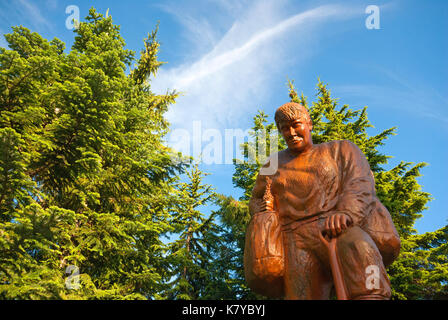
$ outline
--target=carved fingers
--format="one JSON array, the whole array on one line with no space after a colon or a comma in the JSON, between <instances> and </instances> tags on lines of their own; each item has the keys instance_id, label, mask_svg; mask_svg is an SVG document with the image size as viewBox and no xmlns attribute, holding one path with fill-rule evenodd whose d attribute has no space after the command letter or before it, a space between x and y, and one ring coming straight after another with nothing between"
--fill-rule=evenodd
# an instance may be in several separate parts
<instances>
[{"instance_id":1,"label":"carved fingers","mask_svg":"<svg viewBox=\"0 0 448 320\"><path fill-rule=\"evenodd\" d=\"M337 213L330 216L326 218L324 229L324 233L331 237L336 237L339 235L346 229L350 226L352 222L351 218L347 215L342 213Z\"/></svg>"}]
</instances>

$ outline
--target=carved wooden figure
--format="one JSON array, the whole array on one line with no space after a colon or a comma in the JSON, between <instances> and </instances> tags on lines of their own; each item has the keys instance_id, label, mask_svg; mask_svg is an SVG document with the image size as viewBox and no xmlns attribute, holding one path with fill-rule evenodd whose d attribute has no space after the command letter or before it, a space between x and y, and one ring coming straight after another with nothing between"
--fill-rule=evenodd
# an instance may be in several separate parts
<instances>
[{"instance_id":1,"label":"carved wooden figure","mask_svg":"<svg viewBox=\"0 0 448 320\"><path fill-rule=\"evenodd\" d=\"M276 111L275 121L289 148L276 154L278 165L276 172L270 175L258 175L249 205L252 217L247 229L244 262L246 281L254 291L272 298L297 299L329 299L334 289L339 299L391 299L390 283L385 268L396 259L400 250L400 240L387 209L381 204L376 195L373 175L365 156L355 144L349 141L334 141L314 145L311 137L312 123L306 108L299 104L290 102L283 105ZM269 161L264 167L269 167Z\"/></svg>"}]
</instances>

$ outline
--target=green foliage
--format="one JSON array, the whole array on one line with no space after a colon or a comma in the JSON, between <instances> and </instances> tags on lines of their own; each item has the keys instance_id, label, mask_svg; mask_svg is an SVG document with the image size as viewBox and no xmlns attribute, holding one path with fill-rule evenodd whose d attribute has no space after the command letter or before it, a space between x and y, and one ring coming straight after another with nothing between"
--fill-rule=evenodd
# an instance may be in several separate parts
<instances>
[{"instance_id":1,"label":"green foliage","mask_svg":"<svg viewBox=\"0 0 448 320\"><path fill-rule=\"evenodd\" d=\"M412 235L406 238L402 238L402 250L399 258L389 268L389 273L393 290L393 294L396 299L441 299L446 300L448 297L447 281L448 277L448 246L447 242L448 234L448 225L442 228L433 232Z\"/></svg>"},{"instance_id":2,"label":"green foliage","mask_svg":"<svg viewBox=\"0 0 448 320\"><path fill-rule=\"evenodd\" d=\"M216 202L219 205L220 209L216 211L220 218L223 229L222 237L224 244L215 262L222 270L224 276L217 281L217 287L221 289L218 297L225 299L258 299L262 297L252 292L247 286L244 279L243 251L245 243L245 237L246 227L250 220L248 204L248 200L244 200L244 196L238 201L230 197L219 195Z\"/></svg>"},{"instance_id":3,"label":"green foliage","mask_svg":"<svg viewBox=\"0 0 448 320\"><path fill-rule=\"evenodd\" d=\"M240 188L245 192L240 200L249 200L259 170L266 160L266 156L270 156L271 142L270 140L271 134L275 134L277 129L274 123L266 125L268 116L263 111L259 110L258 114L253 119L254 125L249 132L250 140L242 145L242 152L243 158L247 161L242 161L235 159L233 160L235 171L232 180L235 186ZM279 143L278 150L281 150L287 146L282 139Z\"/></svg>"},{"instance_id":4,"label":"green foliage","mask_svg":"<svg viewBox=\"0 0 448 320\"><path fill-rule=\"evenodd\" d=\"M148 77L154 75L160 64L157 60L156 30L144 42L145 50L128 76L125 72L134 60L134 52L124 49L125 43L111 17L105 17L91 8L85 22L80 23L71 52L64 53L65 45L58 39L49 41L23 27L13 27L13 32L5 36L10 49L0 49L0 299L120 299L155 298L166 287L162 280L168 276L167 246L161 241L161 236L174 229L169 223L173 206L178 202L178 196L174 186L184 165L173 163L170 150L163 145L163 137L169 128L163 114L178 95L174 92L156 96L150 90ZM64 284L68 276L64 271L68 265L78 266L80 273L80 290L68 290Z\"/></svg>"},{"instance_id":5,"label":"green foliage","mask_svg":"<svg viewBox=\"0 0 448 320\"><path fill-rule=\"evenodd\" d=\"M64 43L57 39L49 41L23 27L15 27L5 37L10 49L0 48L0 299L262 299L246 288L243 270L243 254L245 231L249 218L248 202L258 171L265 158L255 157L255 162L235 162L234 185L242 189L243 194L239 200L214 193L211 186L203 183L203 174L195 164L186 174L187 182L179 182L187 161L162 144L170 125L163 116L178 95L174 90L160 96L151 92L150 82L163 62L158 61L157 27L147 36L139 59L128 49L110 15L104 16L92 9L75 31L75 41L70 51L66 53ZM366 155L374 174L378 196L389 210L402 240L402 250L399 258L389 267L394 299L436 299L448 297L448 228L417 235L414 225L432 196L422 190L417 180L425 163L402 162L388 171L384 169L390 157L377 150L389 136L395 134L394 127L371 137L366 131L372 127L367 117L367 108L353 110L333 99L326 86L320 80L317 85L317 101L309 105L303 94L299 96L289 81L290 99L308 106L313 123L313 139L315 143L345 139L354 141ZM241 147L245 158L259 156L258 151L269 150L274 141L269 138L276 128L274 123L267 123L268 116L261 111L255 116L250 140ZM68 266L79 267L80 289L67 289L66 282L70 277L65 272ZM212 201L220 208L206 217L200 210ZM285 149L286 143L280 139L278 149ZM170 242L161 240L170 236L175 239Z\"/></svg>"},{"instance_id":6,"label":"green foliage","mask_svg":"<svg viewBox=\"0 0 448 320\"><path fill-rule=\"evenodd\" d=\"M211 267L213 259L213 252L220 246L219 227L215 222L215 214L211 214L207 219L199 209L212 201L215 195L210 185L201 183L204 175L196 163L191 170L186 172L188 181L179 183L176 188L180 200L173 209L172 219L170 223L173 227L173 233L179 238L170 243L168 252L170 265L170 279L168 279L168 287L164 295L169 299L180 299L187 300L208 298L208 293L211 289L210 284L212 276Z\"/></svg>"},{"instance_id":7,"label":"green foliage","mask_svg":"<svg viewBox=\"0 0 448 320\"><path fill-rule=\"evenodd\" d=\"M299 102L308 108L313 124L312 138L315 144L335 140L349 140L355 143L365 154L375 177L376 188L379 199L389 210L402 242L401 255L388 269L394 299L435 299L447 297L448 289L447 227L420 235L416 234L414 227L415 222L422 214L431 198L430 194L422 191L417 179L420 175L420 170L427 164L421 163L414 165L408 162L402 162L388 171L383 168L390 157L381 153L378 148L384 144L384 140L395 133L395 128L390 128L371 137L367 132L367 128L373 128L367 117L367 106L360 110L351 110L348 105L340 106L337 99L332 98L330 90L319 80L317 86L317 101L310 106L303 94L299 97L292 82L288 82L290 101ZM245 285L242 269L245 229L249 219L248 201L257 175L261 165L260 161L255 163L247 161L242 163L235 162L235 171L233 177L234 185L242 189L243 193L239 201L220 195L218 203L221 207L219 212L230 241L227 247L232 249L238 263L230 266L234 271L232 280L241 288L239 298L254 298ZM254 118L254 126L252 130L252 139L242 145L242 153L246 157L257 148L260 143L270 144L269 140L259 141L258 131L271 132L275 127L274 123L267 124L267 115L260 111ZM280 139L278 146L279 150L285 149L286 143Z\"/></svg>"}]
</instances>

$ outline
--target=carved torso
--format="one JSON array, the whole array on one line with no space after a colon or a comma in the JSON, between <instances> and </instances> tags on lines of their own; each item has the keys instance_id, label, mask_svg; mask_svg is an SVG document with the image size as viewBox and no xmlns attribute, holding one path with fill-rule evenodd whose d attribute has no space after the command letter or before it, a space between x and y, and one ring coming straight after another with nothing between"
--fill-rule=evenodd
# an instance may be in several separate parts
<instances>
[{"instance_id":1,"label":"carved torso","mask_svg":"<svg viewBox=\"0 0 448 320\"><path fill-rule=\"evenodd\" d=\"M272 176L272 186L273 194L275 199L276 209L279 213L282 224L286 224L329 211L335 206L338 200L338 192L341 181L339 151L339 141L332 142L315 145L308 151L297 156L292 156L289 152L285 151L279 152L279 167L275 175Z\"/></svg>"}]
</instances>

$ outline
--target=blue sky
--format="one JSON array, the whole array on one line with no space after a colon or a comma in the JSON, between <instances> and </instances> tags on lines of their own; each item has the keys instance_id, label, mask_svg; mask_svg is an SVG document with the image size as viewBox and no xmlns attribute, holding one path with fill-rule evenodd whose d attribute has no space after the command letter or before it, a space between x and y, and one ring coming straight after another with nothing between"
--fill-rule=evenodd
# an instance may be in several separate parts
<instances>
[{"instance_id":1,"label":"blue sky","mask_svg":"<svg viewBox=\"0 0 448 320\"><path fill-rule=\"evenodd\" d=\"M8 1L0 0L0 34L9 33L11 26L21 24L49 39L56 37L64 41L69 49L73 41L73 32L66 28L67 6L74 5L79 7L81 19L86 16L91 5L104 14L109 7L109 13L119 25L128 48L139 52L146 34L160 21L159 38L161 45L160 59L167 62L152 82L153 90L162 93L168 88L184 92L167 115L174 129L184 129L191 133L194 121L201 121L202 130L248 129L258 108L263 110L272 117L276 108L288 100L287 79L293 80L297 89L314 101L317 78L328 84L333 96L356 109L368 106L369 119L375 127L370 131L372 135L394 126L398 127L396 136L391 137L381 151L393 157L388 168L402 161L429 163L419 181L425 191L431 193L434 199L415 226L419 232L433 231L447 224L448 192L447 146L448 128L448 1L438 1L297 1L276 0L264 1L234 1L208 0L186 1L93 1L26 0ZM229 164L202 165L202 169L210 173L205 180L215 186L218 192L237 197L242 193L232 185L233 166ZM375 5L379 7L380 29L367 29L365 23L369 14L365 12L367 5ZM0 46L7 46L2 36Z\"/></svg>"}]
</instances>

